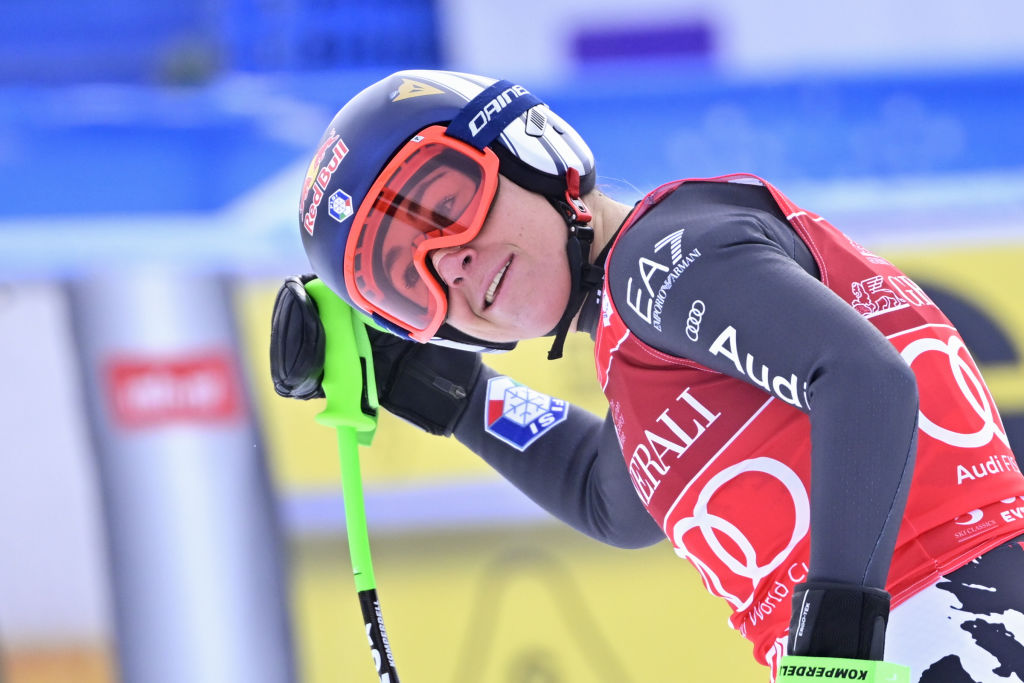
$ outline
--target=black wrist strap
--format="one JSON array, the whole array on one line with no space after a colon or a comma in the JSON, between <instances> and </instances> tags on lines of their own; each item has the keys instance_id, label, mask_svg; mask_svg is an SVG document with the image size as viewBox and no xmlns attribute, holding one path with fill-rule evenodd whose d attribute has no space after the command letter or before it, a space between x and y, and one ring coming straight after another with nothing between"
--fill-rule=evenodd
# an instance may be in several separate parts
<instances>
[{"instance_id":1,"label":"black wrist strap","mask_svg":"<svg viewBox=\"0 0 1024 683\"><path fill-rule=\"evenodd\" d=\"M890 606L890 595L884 590L847 584L823 582L808 582L795 586L788 644L788 654L802 656L881 660L884 656L884 641Z\"/></svg>"}]
</instances>

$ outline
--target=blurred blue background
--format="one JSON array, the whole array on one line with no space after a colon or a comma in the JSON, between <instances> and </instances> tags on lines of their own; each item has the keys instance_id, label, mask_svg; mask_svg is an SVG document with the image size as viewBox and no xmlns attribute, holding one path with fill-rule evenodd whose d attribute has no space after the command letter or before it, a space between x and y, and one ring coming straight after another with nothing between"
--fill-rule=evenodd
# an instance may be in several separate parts
<instances>
[{"instance_id":1,"label":"blurred blue background","mask_svg":"<svg viewBox=\"0 0 1024 683\"><path fill-rule=\"evenodd\" d=\"M600 186L626 202L670 179L747 172L761 175L871 248L900 252L949 304L986 331L973 346L1015 433L1024 435L1024 324L1018 302L1024 286L1014 265L984 266L1024 247L1024 5L1012 0L993 0L980 9L952 0L865 0L849 7L798 0L781 5L743 0L515 0L149 0L4 0L0 12L0 353L13 367L0 382L0 559L0 596L0 654L7 649L12 682L109 681L111 633L106 551L92 457L95 447L80 392L75 336L67 321L66 289L84 278L162 268L256 286L308 269L297 234L296 201L315 143L338 107L362 87L399 68L446 68L509 78L530 88L582 133L596 153ZM265 356L263 328L248 332L242 338ZM282 495L301 507L304 484L290 482ZM523 508L510 505L509 519L537 521ZM985 356L985 341L997 340L999 351Z\"/></svg>"},{"instance_id":2,"label":"blurred blue background","mask_svg":"<svg viewBox=\"0 0 1024 683\"><path fill-rule=\"evenodd\" d=\"M345 0L240 0L128 3L17 0L0 8L0 220L14 221L0 255L0 268L18 276L79 264L17 241L10 231L19 226L35 232L38 220L101 215L207 213L223 209L302 158L331 115L352 93L390 71L410 67L450 67L523 80L583 133L597 153L601 177L635 195L673 178L745 171L762 175L785 189L814 187L796 198L823 212L848 207L825 188L836 182L882 184L913 181L916 193L940 186L926 179L989 175L984 201L1020 206L1024 137L1024 38L1019 7L1006 1L982 18L943 2L917 14L876 1L848 13L826 13L807 2L769 13L744 0L716 3L644 1L630 13L609 2L559 5L497 3L487 12L465 0L384 2ZM185 234L197 253L231 268L262 265L255 253L236 258ZM977 187L958 183L934 191L940 201L976 209ZM284 223L260 232L262 241L280 239L272 253L300 257ZM163 247L176 231L155 229ZM853 201L895 200L883 192ZM243 231L240 225L222 225L217 230Z\"/></svg>"}]
</instances>

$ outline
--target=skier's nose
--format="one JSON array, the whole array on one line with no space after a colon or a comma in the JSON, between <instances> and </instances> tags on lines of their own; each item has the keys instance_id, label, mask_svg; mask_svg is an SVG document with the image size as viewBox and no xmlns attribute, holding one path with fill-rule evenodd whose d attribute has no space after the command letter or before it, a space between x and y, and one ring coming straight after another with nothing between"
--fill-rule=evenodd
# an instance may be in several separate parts
<instances>
[{"instance_id":1,"label":"skier's nose","mask_svg":"<svg viewBox=\"0 0 1024 683\"><path fill-rule=\"evenodd\" d=\"M476 258L477 254L472 248L464 246L437 249L431 253L431 258L434 269L449 288L462 286L466 282L466 278Z\"/></svg>"}]
</instances>

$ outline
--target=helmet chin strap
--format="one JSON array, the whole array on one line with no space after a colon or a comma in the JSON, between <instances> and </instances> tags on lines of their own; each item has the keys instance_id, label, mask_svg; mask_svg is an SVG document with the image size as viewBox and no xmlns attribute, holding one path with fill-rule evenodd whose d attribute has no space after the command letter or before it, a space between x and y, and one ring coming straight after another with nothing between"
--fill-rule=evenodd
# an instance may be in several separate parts
<instances>
[{"instance_id":1,"label":"helmet chin strap","mask_svg":"<svg viewBox=\"0 0 1024 683\"><path fill-rule=\"evenodd\" d=\"M589 261L590 250L594 239L594 230L589 224L594 218L580 197L580 178L577 169L570 167L566 175L566 191L564 197L548 197L551 202L566 222L569 234L566 246L571 282L569 299L559 322L549 334L554 336L553 344L548 353L548 359L553 360L562 357L565 340L573 321L589 295L600 287L604 277L603 259L599 259L599 263L593 264Z\"/></svg>"}]
</instances>

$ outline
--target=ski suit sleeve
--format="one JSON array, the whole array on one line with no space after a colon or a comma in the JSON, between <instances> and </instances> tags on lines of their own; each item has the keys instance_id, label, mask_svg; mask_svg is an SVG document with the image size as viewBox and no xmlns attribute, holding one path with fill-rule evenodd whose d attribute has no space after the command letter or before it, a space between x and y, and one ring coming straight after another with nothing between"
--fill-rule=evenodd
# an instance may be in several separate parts
<instances>
[{"instance_id":1,"label":"ski suit sleeve","mask_svg":"<svg viewBox=\"0 0 1024 683\"><path fill-rule=\"evenodd\" d=\"M608 266L612 298L630 329L645 342L659 350L753 384L792 404L773 387L771 378L796 376L796 386L806 386L806 404L796 406L809 415L811 426L811 547L809 579L884 588L913 468L916 445L917 384L908 366L880 332L820 281L814 260L791 227L771 211L695 201L696 209L647 222L645 217L621 237ZM658 330L630 309L626 281L643 258L657 258L653 250L685 225L683 252L700 253L666 293ZM696 299L705 305L697 342L686 331L688 312Z\"/></svg>"},{"instance_id":2,"label":"ski suit sleeve","mask_svg":"<svg viewBox=\"0 0 1024 683\"><path fill-rule=\"evenodd\" d=\"M469 396L469 406L455 427L454 436L536 503L560 520L595 539L620 548L638 548L648 546L665 539L663 533L646 511L631 484L611 420L604 420L575 406L570 406L565 420L547 431L522 451L495 437L485 429L488 380L498 374L485 364Z\"/></svg>"}]
</instances>

